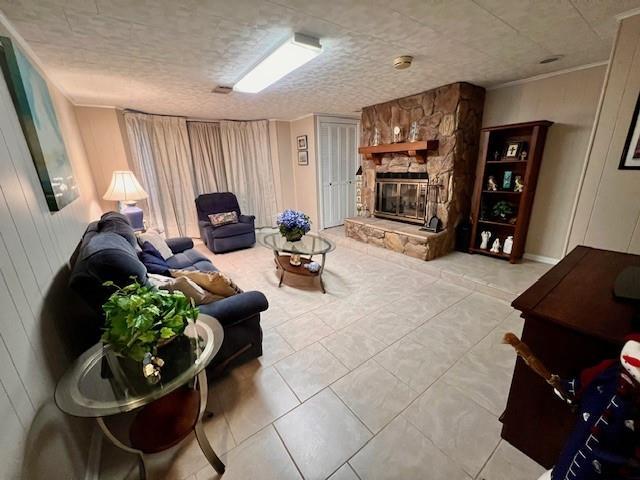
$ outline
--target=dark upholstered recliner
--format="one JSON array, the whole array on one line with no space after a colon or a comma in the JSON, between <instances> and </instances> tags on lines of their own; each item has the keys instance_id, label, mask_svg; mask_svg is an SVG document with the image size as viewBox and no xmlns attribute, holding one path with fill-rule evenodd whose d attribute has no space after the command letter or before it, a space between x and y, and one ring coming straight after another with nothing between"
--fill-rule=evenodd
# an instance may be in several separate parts
<instances>
[{"instance_id":1,"label":"dark upholstered recliner","mask_svg":"<svg viewBox=\"0 0 640 480\"><path fill-rule=\"evenodd\" d=\"M256 216L250 215L242 215L236 196L228 191L217 193L203 194L197 197L195 201L199 223L201 238L207 247L214 253L223 253L253 246L256 241L254 220ZM238 218L238 223L224 225L216 227L212 225L209 219L209 215L218 213L231 212L236 211Z\"/></svg>"},{"instance_id":2,"label":"dark upholstered recliner","mask_svg":"<svg viewBox=\"0 0 640 480\"><path fill-rule=\"evenodd\" d=\"M85 348L98 341L104 319L101 306L114 290L102 284L109 279L119 286L128 285L135 277L140 283L147 284L148 280L146 267L138 258L136 250L137 240L134 232L126 217L117 212L108 212L100 220L90 224L69 263L71 270L70 285L96 313L89 321L93 324L86 326L88 343ZM262 331L260 325L260 313L268 308L267 299L260 291L245 292L204 305L199 306L200 312L217 318L224 328L224 339L220 350L207 367L210 376L216 376L232 367L262 354ZM191 238L167 238L167 243L174 255L167 260L169 268L206 271L217 271L216 267L205 257L195 249Z\"/></svg>"}]
</instances>

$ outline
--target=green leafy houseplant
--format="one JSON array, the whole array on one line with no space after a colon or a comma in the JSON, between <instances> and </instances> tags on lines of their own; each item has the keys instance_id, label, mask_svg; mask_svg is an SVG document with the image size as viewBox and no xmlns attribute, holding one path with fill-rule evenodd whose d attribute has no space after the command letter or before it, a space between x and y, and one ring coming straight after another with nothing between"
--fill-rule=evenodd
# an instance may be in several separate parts
<instances>
[{"instance_id":1,"label":"green leafy houseplant","mask_svg":"<svg viewBox=\"0 0 640 480\"><path fill-rule=\"evenodd\" d=\"M493 206L492 211L493 215L503 220L507 220L508 216L512 215L514 212L514 206L512 203L505 201L499 201Z\"/></svg>"},{"instance_id":2,"label":"green leafy houseplant","mask_svg":"<svg viewBox=\"0 0 640 480\"><path fill-rule=\"evenodd\" d=\"M199 314L198 310L185 295L180 292L171 293L142 285L136 280L131 284L122 288L117 287L113 282L105 282L104 286L115 286L116 290L102 307L106 316L105 326L102 340L112 348L114 352L137 361L142 361L146 353L150 352L155 355L158 347L184 332L189 320L195 321Z\"/></svg>"}]
</instances>

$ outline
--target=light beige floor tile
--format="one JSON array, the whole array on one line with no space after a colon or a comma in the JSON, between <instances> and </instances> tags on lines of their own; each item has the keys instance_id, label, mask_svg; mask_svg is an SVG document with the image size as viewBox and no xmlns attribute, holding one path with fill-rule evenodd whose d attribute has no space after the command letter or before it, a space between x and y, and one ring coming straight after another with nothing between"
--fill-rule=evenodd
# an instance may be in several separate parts
<instances>
[{"instance_id":1,"label":"light beige floor tile","mask_svg":"<svg viewBox=\"0 0 640 480\"><path fill-rule=\"evenodd\" d=\"M506 442L501 440L496 450L478 477L479 479L494 480L534 480L544 473L545 469L525 455Z\"/></svg>"},{"instance_id":2,"label":"light beige floor tile","mask_svg":"<svg viewBox=\"0 0 640 480\"><path fill-rule=\"evenodd\" d=\"M359 480L355 473L353 471L351 467L347 464L345 464L332 475L328 480Z\"/></svg>"},{"instance_id":3,"label":"light beige floor tile","mask_svg":"<svg viewBox=\"0 0 640 480\"><path fill-rule=\"evenodd\" d=\"M361 480L406 480L410 479L441 480L467 480L471 479L454 462L435 447L431 441L405 419L401 416L394 420L378 434L348 462Z\"/></svg>"},{"instance_id":4,"label":"light beige floor tile","mask_svg":"<svg viewBox=\"0 0 640 480\"><path fill-rule=\"evenodd\" d=\"M371 314L357 321L354 325L363 330L378 340L389 346L416 328L414 324L405 317L397 314L387 307Z\"/></svg>"},{"instance_id":5,"label":"light beige floor tile","mask_svg":"<svg viewBox=\"0 0 640 480\"><path fill-rule=\"evenodd\" d=\"M458 390L445 384L441 381L434 384L409 407L403 414L406 418L434 443L437 447L463 467L466 472L474 477L481 469L497 445L500 438L501 424L496 417L464 395Z\"/></svg>"},{"instance_id":6,"label":"light beige floor tile","mask_svg":"<svg viewBox=\"0 0 640 480\"><path fill-rule=\"evenodd\" d=\"M299 473L270 423L280 417L298 456L314 478L325 478L333 473L332 480L353 480L355 475L345 463L371 436L367 429L330 389L335 388L374 431L405 401L390 396L391 386L409 385L420 394L442 375L437 384L378 433L351 461L360 466L361 478L467 479L461 468L474 472L485 451L482 436L493 430L483 423L490 417L478 416L473 401L498 416L504 407L515 360L513 351L499 343L505 331L521 334L522 322L517 313L491 297L508 299L534 282L549 266L526 261L514 266L482 256L455 252L431 262L424 262L345 238L342 229L333 229L331 234L339 247L328 256L325 277L328 293L324 296L316 286L290 276L291 283L279 288L271 251L260 247L215 256L202 245L197 248L210 257L216 266L231 275L243 289L264 291L271 306L262 316L264 356L233 370L231 375L213 387L208 408L226 413L207 422L207 432L216 451L229 463L225 479L299 478ZM199 468L198 479L216 478L193 438L150 461L150 478L192 478ZM502 441L477 479L496 480L534 480L543 469ZM290 361L286 358L318 341L353 373L317 394L295 410L298 400L274 366L291 378L303 399L330 381L341 369L316 347ZM447 417L461 416L457 424L466 425L474 444L455 427L446 435ZM440 450L452 449L451 442L460 448L450 455L459 460L460 469L452 458L443 463ZM450 406L438 392L437 388L459 392ZM405 421L409 417L430 439ZM388 348L373 332L387 341L398 340ZM369 318L381 319L380 324L360 321ZM474 294L465 284L490 296ZM132 468L128 478L136 478L136 470ZM454 283L435 278L455 279Z\"/></svg>"},{"instance_id":7,"label":"light beige floor tile","mask_svg":"<svg viewBox=\"0 0 640 480\"><path fill-rule=\"evenodd\" d=\"M320 317L322 321L337 331L350 325L361 318L370 314L374 309L373 307L358 305L346 299L332 302L313 311L314 314Z\"/></svg>"},{"instance_id":8,"label":"light beige floor tile","mask_svg":"<svg viewBox=\"0 0 640 480\"><path fill-rule=\"evenodd\" d=\"M324 346L346 366L350 369L353 369L371 358L386 347L384 343L374 337L365 329L356 325L352 325L323 339L319 342Z\"/></svg>"},{"instance_id":9,"label":"light beige floor tile","mask_svg":"<svg viewBox=\"0 0 640 480\"><path fill-rule=\"evenodd\" d=\"M294 460L306 480L323 480L337 469L365 444L372 434L364 426L330 389L325 389L282 418L275 422L275 426Z\"/></svg>"},{"instance_id":10,"label":"light beige floor tile","mask_svg":"<svg viewBox=\"0 0 640 480\"><path fill-rule=\"evenodd\" d=\"M347 368L319 343L315 343L278 362L275 367L300 400L303 402L344 375L348 373Z\"/></svg>"},{"instance_id":11,"label":"light beige floor tile","mask_svg":"<svg viewBox=\"0 0 640 480\"><path fill-rule=\"evenodd\" d=\"M414 340L408 336L376 355L374 359L387 370L420 394L424 391L457 361L461 353L452 350L450 346L435 342L428 347Z\"/></svg>"},{"instance_id":12,"label":"light beige floor tile","mask_svg":"<svg viewBox=\"0 0 640 480\"><path fill-rule=\"evenodd\" d=\"M299 350L333 333L335 331L322 321L321 318L313 313L308 313L291 320L275 328L277 331L295 350Z\"/></svg>"},{"instance_id":13,"label":"light beige floor tile","mask_svg":"<svg viewBox=\"0 0 640 480\"><path fill-rule=\"evenodd\" d=\"M387 371L373 360L370 360L333 384L331 388L344 402L365 424L373 433L378 432L406 407L418 394Z\"/></svg>"},{"instance_id":14,"label":"light beige floor tile","mask_svg":"<svg viewBox=\"0 0 640 480\"><path fill-rule=\"evenodd\" d=\"M243 379L239 379L232 376L228 377L213 387L214 394L218 397L236 442L240 442L252 435L299 404L297 398L277 372L274 367L268 367L257 372L255 376Z\"/></svg>"},{"instance_id":15,"label":"light beige floor tile","mask_svg":"<svg viewBox=\"0 0 640 480\"><path fill-rule=\"evenodd\" d=\"M501 327L497 327L489 335L473 348L454 366L443 376L443 381L457 388L495 415L500 416L505 408L516 358L515 353L511 347L500 343L505 330Z\"/></svg>"},{"instance_id":16,"label":"light beige floor tile","mask_svg":"<svg viewBox=\"0 0 640 480\"><path fill-rule=\"evenodd\" d=\"M273 427L269 426L248 439L221 458L226 467L225 475L219 476L210 465L197 472L196 480L247 480L251 479L270 480L297 480L301 479L300 475Z\"/></svg>"},{"instance_id":17,"label":"light beige floor tile","mask_svg":"<svg viewBox=\"0 0 640 480\"><path fill-rule=\"evenodd\" d=\"M401 299L387 305L399 314L404 315L416 326L420 325L434 316L458 302L472 293L472 291L441 280L426 285L418 290L416 294L404 295ZM413 288L408 291L414 291Z\"/></svg>"},{"instance_id":18,"label":"light beige floor tile","mask_svg":"<svg viewBox=\"0 0 640 480\"><path fill-rule=\"evenodd\" d=\"M270 305L266 311L261 313L260 323L262 328L266 331L287 321L291 319L291 315L286 309L281 306L277 305Z\"/></svg>"},{"instance_id":19,"label":"light beige floor tile","mask_svg":"<svg viewBox=\"0 0 640 480\"><path fill-rule=\"evenodd\" d=\"M412 338L426 346L431 346L434 342L447 344L456 351L464 352L480 341L505 319L512 310L508 305L501 301L482 294L474 293L434 317L428 322L420 327L412 334Z\"/></svg>"},{"instance_id":20,"label":"light beige floor tile","mask_svg":"<svg viewBox=\"0 0 640 480\"><path fill-rule=\"evenodd\" d=\"M259 357L234 368L230 373L231 375L241 379L254 376L259 371L294 353L293 349L274 329L263 332L263 354Z\"/></svg>"}]
</instances>

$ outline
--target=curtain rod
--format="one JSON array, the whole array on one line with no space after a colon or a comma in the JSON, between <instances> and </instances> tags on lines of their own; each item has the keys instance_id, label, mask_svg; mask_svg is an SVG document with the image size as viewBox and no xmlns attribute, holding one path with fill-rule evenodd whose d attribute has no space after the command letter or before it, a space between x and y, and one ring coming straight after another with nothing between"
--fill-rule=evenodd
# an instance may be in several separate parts
<instances>
[{"instance_id":1,"label":"curtain rod","mask_svg":"<svg viewBox=\"0 0 640 480\"><path fill-rule=\"evenodd\" d=\"M224 119L203 119L190 117L186 117L178 115L174 115L151 113L139 110L126 108L126 109L122 110L126 113L137 113L141 114L159 116L177 118L184 118L186 122L191 122L214 123L219 123L222 121L239 122L260 121L264 120L268 121L268 119L258 119L246 120Z\"/></svg>"}]
</instances>

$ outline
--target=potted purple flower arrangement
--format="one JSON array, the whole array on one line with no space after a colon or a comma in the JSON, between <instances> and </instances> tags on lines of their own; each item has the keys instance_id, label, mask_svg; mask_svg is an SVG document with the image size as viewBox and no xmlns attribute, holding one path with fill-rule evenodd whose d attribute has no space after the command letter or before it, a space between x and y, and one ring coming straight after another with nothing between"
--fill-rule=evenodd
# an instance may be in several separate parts
<instances>
[{"instance_id":1,"label":"potted purple flower arrangement","mask_svg":"<svg viewBox=\"0 0 640 480\"><path fill-rule=\"evenodd\" d=\"M281 235L291 242L298 241L308 232L309 232L311 223L309 216L302 212L288 209L280 213L277 218L277 223Z\"/></svg>"}]
</instances>

